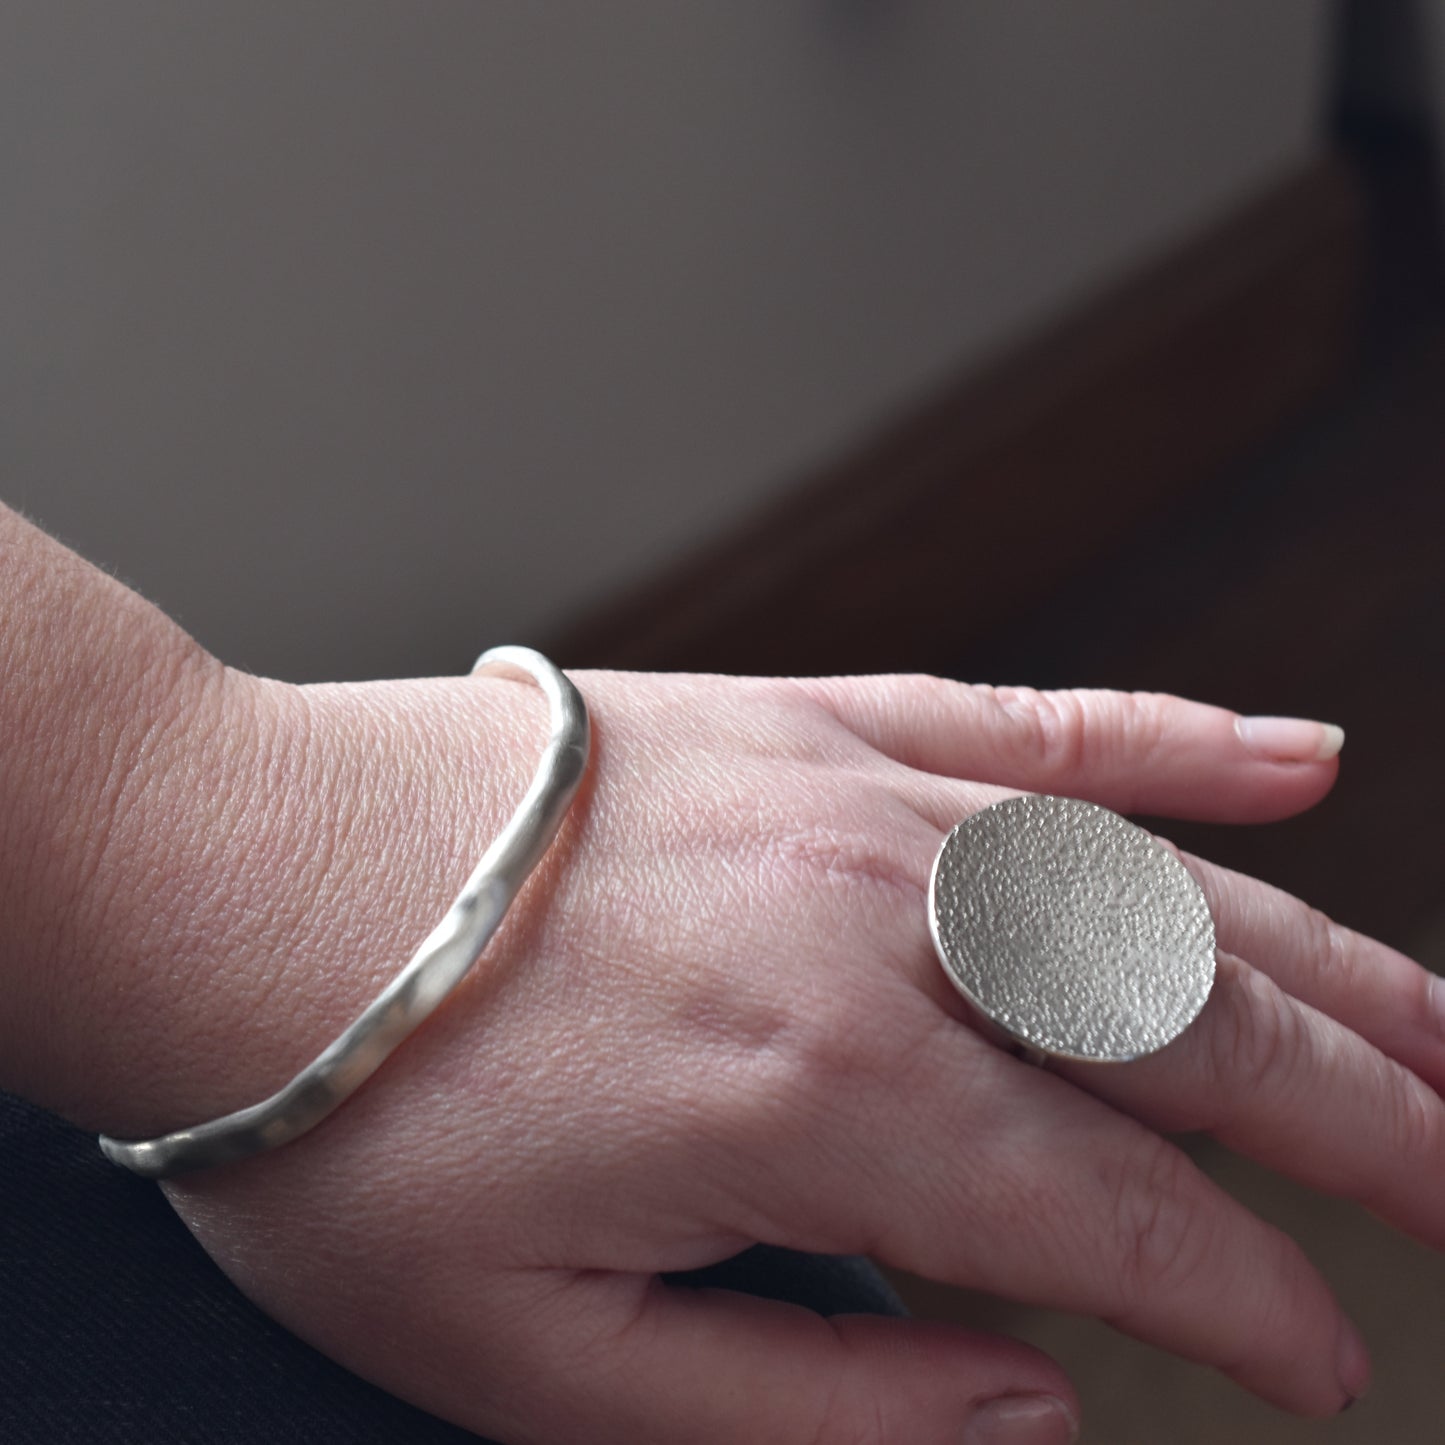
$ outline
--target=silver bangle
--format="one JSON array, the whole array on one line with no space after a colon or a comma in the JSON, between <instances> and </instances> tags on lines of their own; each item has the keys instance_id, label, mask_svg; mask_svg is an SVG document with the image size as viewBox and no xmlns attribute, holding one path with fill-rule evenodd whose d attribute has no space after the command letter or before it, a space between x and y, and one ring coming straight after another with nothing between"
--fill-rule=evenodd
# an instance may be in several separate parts
<instances>
[{"instance_id":1,"label":"silver bangle","mask_svg":"<svg viewBox=\"0 0 1445 1445\"><path fill-rule=\"evenodd\" d=\"M504 668L526 674L540 686L549 701L551 735L532 783L515 813L485 853L449 911L391 983L340 1036L278 1092L263 1101L214 1120L148 1140L125 1142L102 1136L99 1143L107 1158L143 1176L160 1178L240 1160L290 1142L316 1126L350 1097L461 982L497 929L514 898L554 838L587 768L590 732L586 705L574 685L541 654L523 647L497 647L482 654L473 669Z\"/></svg>"}]
</instances>

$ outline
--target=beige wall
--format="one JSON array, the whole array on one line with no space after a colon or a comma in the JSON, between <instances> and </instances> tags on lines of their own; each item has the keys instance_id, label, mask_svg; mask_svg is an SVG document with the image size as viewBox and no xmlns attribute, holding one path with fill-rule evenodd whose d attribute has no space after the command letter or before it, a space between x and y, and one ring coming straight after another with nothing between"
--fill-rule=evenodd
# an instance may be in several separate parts
<instances>
[{"instance_id":1,"label":"beige wall","mask_svg":"<svg viewBox=\"0 0 1445 1445\"><path fill-rule=\"evenodd\" d=\"M903 404L1292 167L1314 148L1329 7L1320 0L805 0L734 3L604 0L299 0L12 0L0 46L0 388L0 492L139 584L231 661L292 676L464 668L482 644L525 639L750 509Z\"/></svg>"}]
</instances>

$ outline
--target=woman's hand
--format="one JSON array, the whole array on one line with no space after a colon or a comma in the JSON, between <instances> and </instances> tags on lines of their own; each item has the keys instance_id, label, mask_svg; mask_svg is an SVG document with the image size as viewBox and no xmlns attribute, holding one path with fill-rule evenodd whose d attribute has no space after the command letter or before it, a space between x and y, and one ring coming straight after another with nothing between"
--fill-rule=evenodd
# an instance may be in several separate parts
<instances>
[{"instance_id":1,"label":"woman's hand","mask_svg":"<svg viewBox=\"0 0 1445 1445\"><path fill-rule=\"evenodd\" d=\"M658 1273L706 1265L755 1242L871 1256L932 1278L1105 1319L1142 1339L1211 1365L1288 1410L1329 1415L1365 1388L1368 1358L1322 1280L1294 1245L1211 1185L1159 1131L1204 1129L1306 1183L1354 1198L1435 1248L1445 1244L1445 1043L1430 975L1264 885L1189 859L1215 913L1222 965L1206 1011L1175 1044L1137 1064L1036 1070L970 1030L928 938L926 878L944 832L1009 789L1063 793L1126 811L1248 822L1283 816L1316 803L1334 781L1331 736L1316 725L1238 731L1233 713L1165 697L984 689L918 678L795 681L579 673L594 721L594 766L561 835L472 977L351 1102L313 1133L276 1153L167 1186L174 1205L226 1272L267 1311L337 1360L421 1406L509 1444L1064 1441L1069 1433L981 1434L991 1408L1025 1421L1024 1395L1077 1403L1060 1369L1024 1345L941 1324L853 1317L824 1320L796 1306L661 1284ZM484 678L304 688L207 673L184 744L153 764L88 864L67 946L103 959L108 1025L89 1074L52 1102L108 1133L133 1138L196 1122L264 1097L335 1035L410 956L519 797L546 734L542 696L524 683Z\"/></svg>"},{"instance_id":2,"label":"woman's hand","mask_svg":"<svg viewBox=\"0 0 1445 1445\"><path fill-rule=\"evenodd\" d=\"M1251 754L1227 711L1156 696L1031 694L904 677L800 682L583 673L595 734L594 770L557 843L468 983L334 1119L286 1150L169 1186L174 1204L236 1283L307 1341L413 1402L506 1442L956 1441L984 1403L1043 1393L1076 1408L1062 1371L1022 1345L932 1323L813 1316L797 1306L665 1286L656 1274L714 1262L754 1242L872 1256L950 1282L1093 1316L1222 1371L1289 1410L1334 1413L1366 1384L1367 1354L1296 1246L1215 1189L1157 1130L1204 1129L1302 1180L1358 1199L1435 1247L1445 1244L1445 1051L1429 974L1265 886L1189 859L1217 918L1222 966L1207 1010L1176 1044L1137 1064L1039 1071L972 1033L933 953L924 906L929 867L946 828L1012 788L1067 793L1122 810L1255 821L1311 806L1334 780L1328 734L1308 723ZM112 1133L144 1134L211 1117L268 1093L346 1024L422 939L521 792L545 733L542 697L522 683L471 678L298 689L228 675L208 738L151 777L108 841L90 884L108 899L108 949L134 972L113 1033L148 1064L125 1095L65 1101Z\"/></svg>"}]
</instances>

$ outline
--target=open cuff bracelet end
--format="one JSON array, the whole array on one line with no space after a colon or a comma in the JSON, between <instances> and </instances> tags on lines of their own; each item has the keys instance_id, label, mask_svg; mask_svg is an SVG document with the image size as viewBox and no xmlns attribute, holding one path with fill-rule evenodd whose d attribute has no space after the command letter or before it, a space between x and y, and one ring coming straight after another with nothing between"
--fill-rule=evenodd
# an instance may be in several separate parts
<instances>
[{"instance_id":1,"label":"open cuff bracelet end","mask_svg":"<svg viewBox=\"0 0 1445 1445\"><path fill-rule=\"evenodd\" d=\"M472 671L504 670L530 678L544 691L549 705L551 734L532 782L517 810L483 856L450 909L397 976L335 1041L276 1093L258 1103L210 1121L147 1140L121 1141L101 1135L100 1148L110 1160L146 1177L161 1178L235 1162L286 1144L317 1126L365 1083L389 1055L439 1007L475 964L525 882L552 842L587 769L591 731L585 702L574 685L538 651L508 645L483 652Z\"/></svg>"}]
</instances>

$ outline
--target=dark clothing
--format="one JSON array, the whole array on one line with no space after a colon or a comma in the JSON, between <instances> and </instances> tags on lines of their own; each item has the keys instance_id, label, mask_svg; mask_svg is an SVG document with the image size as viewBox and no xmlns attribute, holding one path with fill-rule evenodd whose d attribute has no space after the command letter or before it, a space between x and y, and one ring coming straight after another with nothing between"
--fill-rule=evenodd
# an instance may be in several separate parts
<instances>
[{"instance_id":1,"label":"dark clothing","mask_svg":"<svg viewBox=\"0 0 1445 1445\"><path fill-rule=\"evenodd\" d=\"M230 1284L174 1215L158 1187L104 1161L94 1139L17 1099L0 1093L0 1439L8 1445L361 1445L394 1441L417 1445L476 1445L477 1437L402 1403L336 1365L266 1318ZM822 1314L853 1312L905 1313L896 1296L867 1261L805 1255L760 1246L722 1264L671 1279L678 1283L727 1287L804 1304Z\"/></svg>"}]
</instances>

